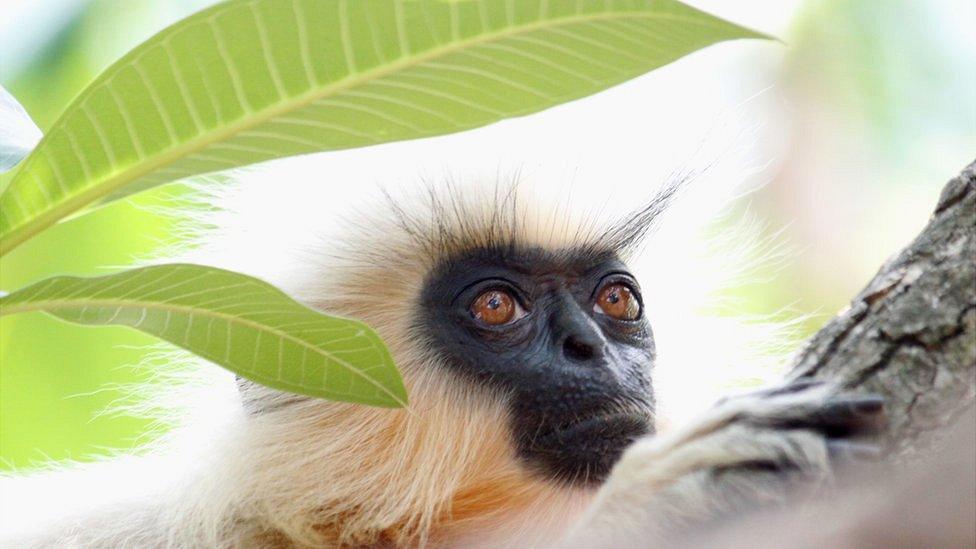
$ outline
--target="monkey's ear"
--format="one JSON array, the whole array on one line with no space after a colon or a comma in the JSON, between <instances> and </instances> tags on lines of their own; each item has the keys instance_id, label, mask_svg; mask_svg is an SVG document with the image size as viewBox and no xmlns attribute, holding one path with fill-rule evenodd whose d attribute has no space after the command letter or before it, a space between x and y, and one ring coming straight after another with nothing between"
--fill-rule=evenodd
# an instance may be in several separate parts
<instances>
[{"instance_id":1,"label":"monkey's ear","mask_svg":"<svg viewBox=\"0 0 976 549\"><path fill-rule=\"evenodd\" d=\"M658 224L662 215L677 199L682 191L687 189L697 172L689 171L682 171L672 175L642 207L626 215L611 225L601 236L601 244L614 251L624 257L632 255L639 247L648 235L652 233Z\"/></svg>"}]
</instances>

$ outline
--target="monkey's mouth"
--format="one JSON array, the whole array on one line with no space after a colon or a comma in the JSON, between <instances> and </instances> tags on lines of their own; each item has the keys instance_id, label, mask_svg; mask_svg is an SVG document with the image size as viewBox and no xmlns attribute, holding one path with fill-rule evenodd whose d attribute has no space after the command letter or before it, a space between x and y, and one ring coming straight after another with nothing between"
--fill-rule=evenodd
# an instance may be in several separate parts
<instances>
[{"instance_id":1,"label":"monkey's mouth","mask_svg":"<svg viewBox=\"0 0 976 549\"><path fill-rule=\"evenodd\" d=\"M571 421L557 426L541 436L537 442L547 446L559 446L582 443L587 444L603 441L616 442L625 440L629 444L633 439L649 432L651 427L649 414L638 412L617 412L600 414Z\"/></svg>"},{"instance_id":2,"label":"monkey's mouth","mask_svg":"<svg viewBox=\"0 0 976 549\"><path fill-rule=\"evenodd\" d=\"M592 485L603 481L626 447L639 437L654 432L650 413L642 411L625 411L627 412L601 413L541 428L530 444L524 447L523 454L549 475L563 482L579 485Z\"/></svg>"}]
</instances>

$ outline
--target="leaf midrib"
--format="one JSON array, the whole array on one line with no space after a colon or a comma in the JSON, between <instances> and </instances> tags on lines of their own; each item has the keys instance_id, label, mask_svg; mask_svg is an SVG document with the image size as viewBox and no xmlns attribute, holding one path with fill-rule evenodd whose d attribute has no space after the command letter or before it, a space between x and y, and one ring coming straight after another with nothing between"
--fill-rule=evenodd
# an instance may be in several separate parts
<instances>
[{"instance_id":1,"label":"leaf midrib","mask_svg":"<svg viewBox=\"0 0 976 549\"><path fill-rule=\"evenodd\" d=\"M66 200L61 201L0 237L0 257L44 229L88 204L110 194L120 187L179 159L205 149L208 145L225 140L245 130L259 125L284 113L291 112L322 98L330 96L405 68L448 55L466 47L530 32L547 27L553 28L584 22L633 17L648 19L668 19L703 26L710 26L700 21L672 14L651 13L640 11L621 11L610 13L575 15L548 21L538 21L521 26L513 26L433 48L423 53L405 57L391 63L367 70L271 105L231 123L147 159L102 180L102 184L90 185ZM14 180L20 180L23 172L19 171ZM13 191L13 180L7 190Z\"/></svg>"},{"instance_id":2,"label":"leaf midrib","mask_svg":"<svg viewBox=\"0 0 976 549\"><path fill-rule=\"evenodd\" d=\"M124 307L141 308L169 312L180 312L221 319L231 323L271 333L293 342L322 356L338 364L382 391L403 407L408 406L405 402L379 383L355 368L348 362L329 353L300 338L278 329L255 321L221 312L184 305L128 299L106 298L91 299L87 298L79 298L75 300L65 299L53 299L15 303L11 306L0 301L0 317L25 312L48 312L48 309L56 309L86 307Z\"/></svg>"}]
</instances>

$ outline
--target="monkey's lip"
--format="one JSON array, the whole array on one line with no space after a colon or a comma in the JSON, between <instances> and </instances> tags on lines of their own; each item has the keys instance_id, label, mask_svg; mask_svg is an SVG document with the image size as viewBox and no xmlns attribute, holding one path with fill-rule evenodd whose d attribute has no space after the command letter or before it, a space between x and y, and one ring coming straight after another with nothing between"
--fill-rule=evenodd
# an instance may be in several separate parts
<instances>
[{"instance_id":1,"label":"monkey's lip","mask_svg":"<svg viewBox=\"0 0 976 549\"><path fill-rule=\"evenodd\" d=\"M547 446L551 444L560 445L567 443L578 443L582 437L593 443L615 440L628 443L639 436L650 433L651 427L649 414L644 412L617 412L597 414L554 427L546 433L539 437L538 442Z\"/></svg>"},{"instance_id":2,"label":"monkey's lip","mask_svg":"<svg viewBox=\"0 0 976 549\"><path fill-rule=\"evenodd\" d=\"M523 439L522 454L532 462L545 477L575 485L596 485L604 480L626 447L639 437L653 432L653 424L650 411L636 410L612 411L599 410L562 422L551 419L534 430L534 435Z\"/></svg>"}]
</instances>

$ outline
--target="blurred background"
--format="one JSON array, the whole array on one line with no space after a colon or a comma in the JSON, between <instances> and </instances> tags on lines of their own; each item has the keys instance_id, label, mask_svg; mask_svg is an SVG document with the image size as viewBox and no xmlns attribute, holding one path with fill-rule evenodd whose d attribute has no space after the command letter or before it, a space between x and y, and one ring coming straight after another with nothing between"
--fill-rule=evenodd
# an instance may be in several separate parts
<instances>
[{"instance_id":1,"label":"blurred background","mask_svg":"<svg viewBox=\"0 0 976 549\"><path fill-rule=\"evenodd\" d=\"M976 4L968 0L862 2L855 0L754 0L734 2L704 0L687 3L780 38L783 43L754 41L719 44L608 92L526 118L475 130L436 151L443 156L474 154L500 159L516 148L570 170L598 171L623 183L629 173L662 173L693 155L707 135L728 131L748 142L752 179L762 187L741 201L762 223L764 230L792 251L787 260L756 274L753 283L731 290L742 313L767 314L785 310L804 318L799 335L809 335L847 303L887 257L907 242L924 224L945 181L975 158L976 130ZM106 412L122 394L120 386L145 379L151 373L134 368L153 339L122 328L80 328L33 313L0 321L0 468L25 468L49 459L88 459L145 441L146 420ZM161 28L213 2L201 0L4 0L0 6L0 83L22 102L43 131L50 126L70 100L110 63ZM180 190L164 187L58 226L1 260L0 288L10 290L51 274L103 274L173 239L173 223L152 210Z\"/></svg>"}]
</instances>

